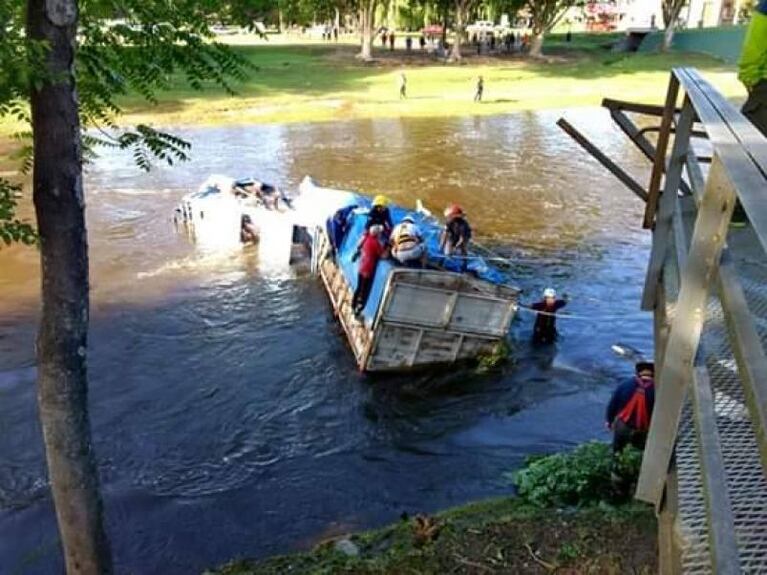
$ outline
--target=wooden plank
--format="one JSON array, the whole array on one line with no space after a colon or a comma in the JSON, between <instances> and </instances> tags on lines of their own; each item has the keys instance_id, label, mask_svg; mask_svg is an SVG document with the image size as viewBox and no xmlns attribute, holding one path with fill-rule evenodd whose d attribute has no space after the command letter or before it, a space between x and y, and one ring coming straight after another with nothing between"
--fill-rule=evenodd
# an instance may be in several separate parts
<instances>
[{"instance_id":1,"label":"wooden plank","mask_svg":"<svg viewBox=\"0 0 767 575\"><path fill-rule=\"evenodd\" d=\"M700 164L694 154L688 154L686 158L686 163L687 173L693 195L699 203L705 187L705 181Z\"/></svg>"},{"instance_id":2,"label":"wooden plank","mask_svg":"<svg viewBox=\"0 0 767 575\"><path fill-rule=\"evenodd\" d=\"M662 176L665 168L667 150L671 127L674 119L679 88L679 80L672 74L669 82L661 125L661 129L658 138L652 173L648 191L648 195L643 224L644 228L648 229L652 227L659 197Z\"/></svg>"},{"instance_id":3,"label":"wooden plank","mask_svg":"<svg viewBox=\"0 0 767 575\"><path fill-rule=\"evenodd\" d=\"M681 571L681 564L677 546L675 544L675 523L678 512L678 490L676 465L674 462L669 472L666 484L666 492L658 517L659 575L679 575Z\"/></svg>"},{"instance_id":4,"label":"wooden plank","mask_svg":"<svg viewBox=\"0 0 767 575\"><path fill-rule=\"evenodd\" d=\"M569 135L594 158L614 175L636 195L644 201L647 201L647 193L641 185L631 176L602 152L581 133L566 120L561 118L557 121L557 125Z\"/></svg>"},{"instance_id":5,"label":"wooden plank","mask_svg":"<svg viewBox=\"0 0 767 575\"><path fill-rule=\"evenodd\" d=\"M736 138L763 174L767 177L767 138L736 108L695 70L687 69L686 74L706 96L727 123Z\"/></svg>"},{"instance_id":6,"label":"wooden plank","mask_svg":"<svg viewBox=\"0 0 767 575\"><path fill-rule=\"evenodd\" d=\"M713 89L696 73L686 69L675 69L674 73L679 79L693 103L708 134L713 147L730 179L737 190L738 196L748 216L753 229L759 239L763 249L767 251L767 194L763 193L767 185L767 179L750 155L746 151L720 113L726 106L720 103L718 109L711 101ZM738 130L746 130L743 126Z\"/></svg>"},{"instance_id":7,"label":"wooden plank","mask_svg":"<svg viewBox=\"0 0 767 575\"><path fill-rule=\"evenodd\" d=\"M602 106L607 108L612 111L614 110L637 113L651 116L662 117L664 114L665 106L644 104L607 98L602 99ZM679 111L675 109L675 113Z\"/></svg>"},{"instance_id":8,"label":"wooden plank","mask_svg":"<svg viewBox=\"0 0 767 575\"><path fill-rule=\"evenodd\" d=\"M645 136L642 130L640 130L624 112L617 110L611 110L611 117L618 126L650 161L654 160L655 154L655 147ZM690 188L683 178L680 182L680 188L684 194L688 194L692 193Z\"/></svg>"},{"instance_id":9,"label":"wooden plank","mask_svg":"<svg viewBox=\"0 0 767 575\"><path fill-rule=\"evenodd\" d=\"M662 495L680 419L683 402L700 338L710 284L717 269L735 201L735 192L720 161L717 156L712 164L692 238L687 264L684 268L680 292L658 380L657 400L637 488L636 498L658 505Z\"/></svg>"},{"instance_id":10,"label":"wooden plank","mask_svg":"<svg viewBox=\"0 0 767 575\"><path fill-rule=\"evenodd\" d=\"M685 160L690 147L690 133L692 129L694 112L690 100L686 98L683 105L678 125L677 135L674 142L663 192L660 199L653 237L650 260L646 276L642 302L642 310L652 310L655 306L655 299L656 287L661 274L670 240L670 235L674 210L677 203L677 194L682 178Z\"/></svg>"},{"instance_id":11,"label":"wooden plank","mask_svg":"<svg viewBox=\"0 0 767 575\"><path fill-rule=\"evenodd\" d=\"M711 552L713 572L719 574L740 574L740 561L734 525L733 512L728 492L726 475L722 455L722 447L717 427L713 393L708 373L705 366L697 366L693 373L692 398L695 411L695 419L698 441L698 449L701 468L701 480L707 508L709 545Z\"/></svg>"}]
</instances>

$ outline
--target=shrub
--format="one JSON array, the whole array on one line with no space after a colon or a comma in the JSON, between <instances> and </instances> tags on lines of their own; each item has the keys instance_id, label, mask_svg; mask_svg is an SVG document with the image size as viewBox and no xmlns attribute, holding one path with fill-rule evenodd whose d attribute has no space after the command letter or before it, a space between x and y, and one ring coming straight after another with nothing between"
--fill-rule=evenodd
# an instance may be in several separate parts
<instances>
[{"instance_id":1,"label":"shrub","mask_svg":"<svg viewBox=\"0 0 767 575\"><path fill-rule=\"evenodd\" d=\"M586 506L604 503L614 504L629 501L633 491L632 487L638 476L642 456L641 452L631 447L626 447L618 456L613 457L610 445L595 441L580 445L573 452L527 458L525 467L513 475L519 497L538 507L565 506Z\"/></svg>"}]
</instances>

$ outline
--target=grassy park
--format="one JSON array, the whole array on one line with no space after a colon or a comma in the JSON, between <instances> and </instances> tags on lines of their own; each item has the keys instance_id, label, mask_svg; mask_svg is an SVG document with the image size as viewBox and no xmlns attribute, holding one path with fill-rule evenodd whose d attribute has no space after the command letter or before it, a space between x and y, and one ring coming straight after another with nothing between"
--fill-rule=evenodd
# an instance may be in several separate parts
<instances>
[{"instance_id":1,"label":"grassy park","mask_svg":"<svg viewBox=\"0 0 767 575\"><path fill-rule=\"evenodd\" d=\"M236 44L231 47L251 65L247 78L234 86L235 96L213 85L198 91L189 87L181 77L170 80L169 90L158 95L158 103L152 104L135 95L123 98L126 114L119 119L122 125L145 123L162 126L324 121L369 118L489 115L525 110L596 105L606 96L650 103L661 103L669 70L675 66L693 66L701 69L717 88L730 98L744 98L745 91L737 80L734 67L705 55L680 53L658 54L623 54L610 52L609 45L613 35L576 35L569 44L560 36L553 36L546 42L545 59L531 59L520 55L476 56L467 47L465 59L459 64L451 64L415 49L409 54L401 48L392 52L376 47L373 63L364 63L354 58L358 48L353 42L329 43L293 43L256 41ZM485 79L484 101L476 104L471 97L479 74ZM408 81L408 99L400 100L398 94L398 77L404 71ZM0 135L9 135L21 127L7 118L0 126Z\"/></svg>"}]
</instances>

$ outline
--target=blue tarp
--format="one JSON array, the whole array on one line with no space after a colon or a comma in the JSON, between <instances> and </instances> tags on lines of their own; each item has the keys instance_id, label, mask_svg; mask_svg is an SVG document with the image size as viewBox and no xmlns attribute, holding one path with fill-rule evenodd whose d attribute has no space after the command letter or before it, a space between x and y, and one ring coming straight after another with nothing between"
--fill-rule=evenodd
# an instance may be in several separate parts
<instances>
[{"instance_id":1,"label":"blue tarp","mask_svg":"<svg viewBox=\"0 0 767 575\"><path fill-rule=\"evenodd\" d=\"M348 230L338 251L337 261L347 281L353 290L357 288L357 271L359 260L353 263L352 258L364 232L371 201L363 196L355 195L347 205L355 205L359 207L350 213ZM422 232L427 247L429 263L451 271L461 272L464 265L464 259L459 257L446 257L440 252L439 238L442 227L438 220L421 213L408 211L398 206L390 206L391 217L395 226L407 215L412 216ZM393 268L398 267L397 263L390 259L380 261L377 267L371 292L363 313L366 322L372 323L380 303L389 273ZM466 262L465 271L483 280L497 284L508 284L510 278L498 268L488 266L486 261L478 256L473 255Z\"/></svg>"}]
</instances>

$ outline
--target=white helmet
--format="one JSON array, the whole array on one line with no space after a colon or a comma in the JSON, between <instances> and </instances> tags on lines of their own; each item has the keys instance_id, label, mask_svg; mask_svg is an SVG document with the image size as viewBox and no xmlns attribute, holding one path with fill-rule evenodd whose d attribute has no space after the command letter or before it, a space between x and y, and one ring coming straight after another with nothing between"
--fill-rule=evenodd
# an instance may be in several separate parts
<instances>
[{"instance_id":1,"label":"white helmet","mask_svg":"<svg viewBox=\"0 0 767 575\"><path fill-rule=\"evenodd\" d=\"M548 288L544 290L543 295L544 298L556 298L556 291L552 288Z\"/></svg>"}]
</instances>

